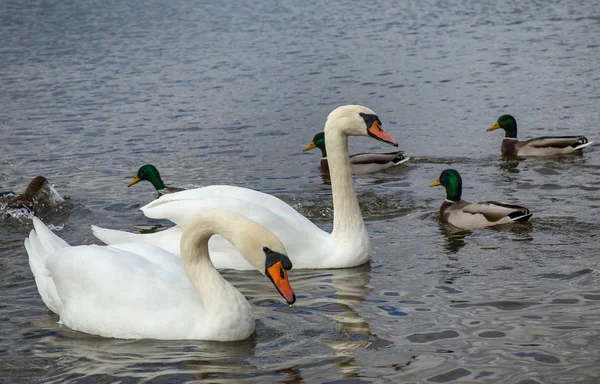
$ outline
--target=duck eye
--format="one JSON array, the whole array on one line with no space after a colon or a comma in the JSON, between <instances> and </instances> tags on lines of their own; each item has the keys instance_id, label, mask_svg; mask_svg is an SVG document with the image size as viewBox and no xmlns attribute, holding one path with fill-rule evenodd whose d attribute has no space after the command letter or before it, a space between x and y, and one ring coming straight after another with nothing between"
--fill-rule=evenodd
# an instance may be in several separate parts
<instances>
[{"instance_id":1,"label":"duck eye","mask_svg":"<svg viewBox=\"0 0 600 384\"><path fill-rule=\"evenodd\" d=\"M270 253L272 252L269 248L265 246L264 248L263 246L263 252L266 253Z\"/></svg>"}]
</instances>

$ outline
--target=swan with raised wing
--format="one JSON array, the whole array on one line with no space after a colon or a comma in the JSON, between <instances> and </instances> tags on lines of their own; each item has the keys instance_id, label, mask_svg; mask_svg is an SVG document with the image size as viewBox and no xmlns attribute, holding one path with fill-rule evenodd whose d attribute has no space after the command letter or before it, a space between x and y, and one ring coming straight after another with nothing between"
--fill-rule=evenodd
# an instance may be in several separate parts
<instances>
[{"instance_id":1,"label":"swan with raised wing","mask_svg":"<svg viewBox=\"0 0 600 384\"><path fill-rule=\"evenodd\" d=\"M334 211L333 231L329 233L321 229L286 203L271 195L246 188L231 186L210 186L165 195L143 207L142 210L147 217L172 221L177 225L162 232L150 234L134 234L126 232L93 227L96 237L108 244L132 242L141 242L158 245L174 253L179 253L179 240L182 230L197 213L212 207L226 208L244 215L269 229L282 241L295 268L343 268L356 266L369 261L369 237L364 225L356 193L353 186L351 166L348 154L348 136L368 136L396 146L398 142L382 129L380 119L370 108L357 105L347 105L337 108L329 114L324 129L328 156ZM251 265L239 255L236 249L220 239L214 237L209 245L214 264L217 268L250 269Z\"/></svg>"}]
</instances>

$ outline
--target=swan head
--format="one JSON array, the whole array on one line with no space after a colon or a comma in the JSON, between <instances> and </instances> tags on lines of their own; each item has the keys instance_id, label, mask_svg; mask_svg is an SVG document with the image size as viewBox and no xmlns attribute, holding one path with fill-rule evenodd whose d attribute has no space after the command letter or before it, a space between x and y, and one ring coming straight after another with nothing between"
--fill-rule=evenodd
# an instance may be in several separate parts
<instances>
[{"instance_id":1,"label":"swan head","mask_svg":"<svg viewBox=\"0 0 600 384\"><path fill-rule=\"evenodd\" d=\"M265 274L272 282L278 291L289 305L295 303L296 297L292 289L289 282L287 271L292 268L292 264L289 258L283 253L275 252L265 245L262 250L265 255Z\"/></svg>"},{"instance_id":2,"label":"swan head","mask_svg":"<svg viewBox=\"0 0 600 384\"><path fill-rule=\"evenodd\" d=\"M165 188L165 186L156 167L150 164L146 164L139 168L136 176L128 183L128 187L129 187L143 180L148 181L152 183L156 190L160 190Z\"/></svg>"},{"instance_id":3,"label":"swan head","mask_svg":"<svg viewBox=\"0 0 600 384\"><path fill-rule=\"evenodd\" d=\"M285 248L279 239L271 232L257 223L249 219L242 216L238 216L235 223L236 229L236 233L230 241L235 245L243 256L258 270L269 278L277 290L288 304L292 304L296 301L296 296L290 284L287 271L292 270L292 263L288 256ZM220 217L226 217L222 212ZM234 224L232 220L229 224Z\"/></svg>"},{"instance_id":4,"label":"swan head","mask_svg":"<svg viewBox=\"0 0 600 384\"><path fill-rule=\"evenodd\" d=\"M369 136L386 143L396 146L398 146L398 142L386 132L382 129L382 125L380 120L374 111L366 107L358 105L347 105L336 108L328 116L324 131L336 129L347 136Z\"/></svg>"}]
</instances>

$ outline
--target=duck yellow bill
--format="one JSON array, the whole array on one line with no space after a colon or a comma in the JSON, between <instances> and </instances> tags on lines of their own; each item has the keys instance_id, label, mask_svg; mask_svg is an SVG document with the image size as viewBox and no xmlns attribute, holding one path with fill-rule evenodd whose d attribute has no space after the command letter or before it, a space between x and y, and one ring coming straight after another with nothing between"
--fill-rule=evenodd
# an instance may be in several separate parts
<instances>
[{"instance_id":1,"label":"duck yellow bill","mask_svg":"<svg viewBox=\"0 0 600 384\"><path fill-rule=\"evenodd\" d=\"M440 181L439 180L439 179L435 181L430 184L429 187L432 187L441 185Z\"/></svg>"},{"instance_id":2,"label":"duck yellow bill","mask_svg":"<svg viewBox=\"0 0 600 384\"><path fill-rule=\"evenodd\" d=\"M296 301L296 297L294 292L292 289L288 279L287 271L285 270L281 261L275 263L271 266L266 269L266 273L275 286L278 291L286 301L288 304L292 304Z\"/></svg>"},{"instance_id":3,"label":"duck yellow bill","mask_svg":"<svg viewBox=\"0 0 600 384\"><path fill-rule=\"evenodd\" d=\"M303 151L308 151L317 147L314 142L314 141L312 142L303 149Z\"/></svg>"},{"instance_id":4,"label":"duck yellow bill","mask_svg":"<svg viewBox=\"0 0 600 384\"><path fill-rule=\"evenodd\" d=\"M495 124L487 129L487 131L491 131L501 128L498 122L495 123Z\"/></svg>"},{"instance_id":5,"label":"duck yellow bill","mask_svg":"<svg viewBox=\"0 0 600 384\"><path fill-rule=\"evenodd\" d=\"M388 143L397 147L398 146L398 142L391 136L381 128L379 121L374 121L372 125L368 129L368 131L369 135L381 141Z\"/></svg>"},{"instance_id":6,"label":"duck yellow bill","mask_svg":"<svg viewBox=\"0 0 600 384\"><path fill-rule=\"evenodd\" d=\"M129 182L128 187L133 185L141 181L141 179L137 176L135 176L134 179Z\"/></svg>"}]
</instances>

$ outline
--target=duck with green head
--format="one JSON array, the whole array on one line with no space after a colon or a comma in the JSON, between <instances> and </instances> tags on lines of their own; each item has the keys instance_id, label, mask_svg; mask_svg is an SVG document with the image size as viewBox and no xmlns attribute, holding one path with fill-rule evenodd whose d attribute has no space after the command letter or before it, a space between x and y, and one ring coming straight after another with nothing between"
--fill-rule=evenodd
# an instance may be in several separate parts
<instances>
[{"instance_id":1,"label":"duck with green head","mask_svg":"<svg viewBox=\"0 0 600 384\"><path fill-rule=\"evenodd\" d=\"M474 203L470 203L461 199L462 191L462 180L460 174L455 169L446 169L441 174L438 180L430 184L430 187L442 185L446 190L446 198L440 208L440 219L462 229L469 229L482 228L507 223L527 221L532 215L527 208L515 205L492 201Z\"/></svg>"},{"instance_id":2,"label":"duck with green head","mask_svg":"<svg viewBox=\"0 0 600 384\"><path fill-rule=\"evenodd\" d=\"M360 153L349 156L351 165L352 174L356 175L373 173L383 171L392 167L404 163L411 158L403 156L403 151L396 151L387 153ZM320 148L322 155L320 166L321 170L328 173L329 171L329 164L327 158L327 151L325 143L325 137L324 132L318 132L313 138L312 142L304 148L304 152L316 148Z\"/></svg>"},{"instance_id":3,"label":"duck with green head","mask_svg":"<svg viewBox=\"0 0 600 384\"><path fill-rule=\"evenodd\" d=\"M149 181L153 185L157 192L161 195L174 192L182 191L185 189L174 187L166 186L162 180L158 171L156 167L150 164L146 164L139 168L136 176L129 182L128 187L129 187L143 180Z\"/></svg>"},{"instance_id":4,"label":"duck with green head","mask_svg":"<svg viewBox=\"0 0 600 384\"><path fill-rule=\"evenodd\" d=\"M503 115L498 118L496 123L486 130L491 131L502 128L505 132L505 137L501 146L501 150L504 155L521 156L549 156L561 154L567 154L577 152L581 152L582 149L592 144L586 137L581 135L573 136L548 136L536 138L525 141L518 141L517 136L517 123L515 118L510 115Z\"/></svg>"}]
</instances>

